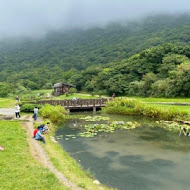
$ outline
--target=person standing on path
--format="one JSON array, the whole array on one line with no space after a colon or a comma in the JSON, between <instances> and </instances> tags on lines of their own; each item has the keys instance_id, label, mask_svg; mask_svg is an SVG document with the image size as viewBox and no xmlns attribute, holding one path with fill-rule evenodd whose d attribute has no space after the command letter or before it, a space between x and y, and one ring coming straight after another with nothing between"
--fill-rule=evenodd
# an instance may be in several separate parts
<instances>
[{"instance_id":1,"label":"person standing on path","mask_svg":"<svg viewBox=\"0 0 190 190\"><path fill-rule=\"evenodd\" d=\"M20 97L18 95L16 98L17 103L18 102L20 102Z\"/></svg>"},{"instance_id":2,"label":"person standing on path","mask_svg":"<svg viewBox=\"0 0 190 190\"><path fill-rule=\"evenodd\" d=\"M16 103L15 110L15 114L16 118L20 118L20 106L17 104Z\"/></svg>"},{"instance_id":3,"label":"person standing on path","mask_svg":"<svg viewBox=\"0 0 190 190\"><path fill-rule=\"evenodd\" d=\"M38 115L38 108L36 106L34 109L34 119L36 122Z\"/></svg>"},{"instance_id":4,"label":"person standing on path","mask_svg":"<svg viewBox=\"0 0 190 190\"><path fill-rule=\"evenodd\" d=\"M117 94L113 93L112 98L113 99L115 99L116 95Z\"/></svg>"}]
</instances>

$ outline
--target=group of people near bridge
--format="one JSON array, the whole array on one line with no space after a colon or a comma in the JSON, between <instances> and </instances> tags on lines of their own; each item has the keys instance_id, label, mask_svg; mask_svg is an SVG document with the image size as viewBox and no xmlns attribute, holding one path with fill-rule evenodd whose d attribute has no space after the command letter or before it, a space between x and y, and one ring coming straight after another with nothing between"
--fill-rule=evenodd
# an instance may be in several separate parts
<instances>
[{"instance_id":1,"label":"group of people near bridge","mask_svg":"<svg viewBox=\"0 0 190 190\"><path fill-rule=\"evenodd\" d=\"M36 138L34 139L39 140L43 142L44 143L46 143L44 136L45 133L49 131L49 127L48 127L50 123L48 122L45 124L39 125L35 130L34 128L33 134L33 138ZM20 118L20 107L18 103L17 103L15 107L15 112L16 118ZM38 115L38 109L36 106L34 109L34 113L33 117L36 122ZM113 93L112 98L114 99L116 97L115 93ZM71 100L76 101L77 101L77 98L75 97Z\"/></svg>"},{"instance_id":2,"label":"group of people near bridge","mask_svg":"<svg viewBox=\"0 0 190 190\"><path fill-rule=\"evenodd\" d=\"M42 124L40 125L35 129L34 129L33 133L33 137L34 139L42 141L44 143L46 143L44 135L46 133L49 131L49 124L51 123L47 122L46 124Z\"/></svg>"},{"instance_id":3,"label":"group of people near bridge","mask_svg":"<svg viewBox=\"0 0 190 190\"><path fill-rule=\"evenodd\" d=\"M20 107L18 103L15 105L15 116L16 118L20 118L21 117L20 114ZM35 106L34 110L33 114L34 113L32 117L33 117L36 122L38 115L38 107L36 107Z\"/></svg>"}]
</instances>

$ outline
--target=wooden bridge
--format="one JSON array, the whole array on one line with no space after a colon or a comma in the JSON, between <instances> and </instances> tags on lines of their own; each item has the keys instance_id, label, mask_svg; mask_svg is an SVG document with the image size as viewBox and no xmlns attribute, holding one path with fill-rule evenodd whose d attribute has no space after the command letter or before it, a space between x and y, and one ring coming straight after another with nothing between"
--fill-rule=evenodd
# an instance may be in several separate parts
<instances>
[{"instance_id":1,"label":"wooden bridge","mask_svg":"<svg viewBox=\"0 0 190 190\"><path fill-rule=\"evenodd\" d=\"M111 99L109 98L103 98L101 99L85 99L69 100L49 100L37 101L37 103L41 105L43 104L60 105L64 107L69 111L72 110L90 109L91 109L95 112L97 108L105 107L107 101Z\"/></svg>"}]
</instances>

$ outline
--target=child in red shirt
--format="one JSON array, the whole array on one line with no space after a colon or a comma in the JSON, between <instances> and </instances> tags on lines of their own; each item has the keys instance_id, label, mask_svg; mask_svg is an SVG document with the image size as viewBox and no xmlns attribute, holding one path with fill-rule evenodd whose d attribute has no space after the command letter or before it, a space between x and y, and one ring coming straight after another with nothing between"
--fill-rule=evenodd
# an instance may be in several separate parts
<instances>
[{"instance_id":1,"label":"child in red shirt","mask_svg":"<svg viewBox=\"0 0 190 190\"><path fill-rule=\"evenodd\" d=\"M38 128L36 128L33 133L33 138L35 138L37 131L38 133Z\"/></svg>"}]
</instances>

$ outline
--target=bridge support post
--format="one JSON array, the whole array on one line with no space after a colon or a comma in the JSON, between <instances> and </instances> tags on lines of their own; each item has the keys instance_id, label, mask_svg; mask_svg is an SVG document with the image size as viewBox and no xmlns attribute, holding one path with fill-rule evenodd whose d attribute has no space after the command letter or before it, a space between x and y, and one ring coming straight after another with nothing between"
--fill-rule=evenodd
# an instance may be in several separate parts
<instances>
[{"instance_id":1,"label":"bridge support post","mask_svg":"<svg viewBox=\"0 0 190 190\"><path fill-rule=\"evenodd\" d=\"M96 107L94 105L93 110L94 115L96 112Z\"/></svg>"},{"instance_id":2,"label":"bridge support post","mask_svg":"<svg viewBox=\"0 0 190 190\"><path fill-rule=\"evenodd\" d=\"M68 114L70 114L70 109L67 109Z\"/></svg>"}]
</instances>

